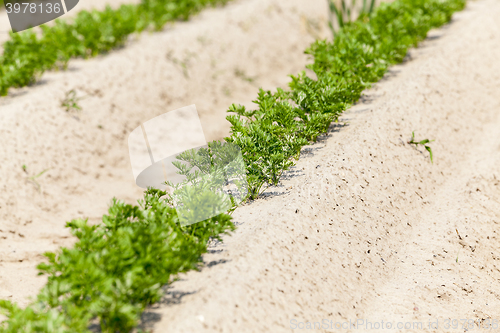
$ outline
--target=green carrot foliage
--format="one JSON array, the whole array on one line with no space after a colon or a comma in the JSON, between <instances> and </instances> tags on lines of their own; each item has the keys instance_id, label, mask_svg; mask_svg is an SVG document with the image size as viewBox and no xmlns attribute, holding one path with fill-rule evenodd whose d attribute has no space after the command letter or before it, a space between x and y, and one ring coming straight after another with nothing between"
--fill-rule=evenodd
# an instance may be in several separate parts
<instances>
[{"instance_id":1,"label":"green carrot foliage","mask_svg":"<svg viewBox=\"0 0 500 333\"><path fill-rule=\"evenodd\" d=\"M168 21L185 20L207 6L214 6L226 3L230 0L143 0L137 5L122 5L116 10L108 6L104 11L91 10L93 11L81 10L73 20L57 19L49 25L41 25L42 32L39 37L33 29L18 33L10 33L10 39L4 45L4 51L0 58L0 96L6 96L10 87L21 87L34 83L44 71L56 68L66 68L69 60L75 57L88 58L111 50L124 44L130 34L148 29L160 30Z\"/></svg>"},{"instance_id":2,"label":"green carrot foliage","mask_svg":"<svg viewBox=\"0 0 500 333\"><path fill-rule=\"evenodd\" d=\"M179 273L198 268L201 255L207 251L207 243L210 238L218 238L221 234L235 230L229 215L223 214L184 228L179 225L176 212L162 197L167 194L163 191L151 189L145 192L145 198L137 205L128 205L114 199L107 215L103 216L102 223L90 225L87 220L77 219L66 224L78 241L73 248L63 248L55 253L44 253L49 262L38 265L39 274L48 275L48 283L39 294L36 302L26 309L20 309L15 305L7 301L0 301L0 310L9 316L9 320L0 325L0 332L56 332L50 328L55 327L61 332L86 332L90 319L98 318L103 332L128 332L137 325L140 315L146 306L158 301L162 294L162 286L171 281L172 277Z\"/></svg>"}]
</instances>

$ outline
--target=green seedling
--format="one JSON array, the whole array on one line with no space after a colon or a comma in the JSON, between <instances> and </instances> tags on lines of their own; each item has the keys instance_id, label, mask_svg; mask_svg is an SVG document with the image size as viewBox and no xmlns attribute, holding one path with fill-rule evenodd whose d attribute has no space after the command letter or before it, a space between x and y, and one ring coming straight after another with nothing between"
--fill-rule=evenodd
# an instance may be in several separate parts
<instances>
[{"instance_id":1,"label":"green seedling","mask_svg":"<svg viewBox=\"0 0 500 333\"><path fill-rule=\"evenodd\" d=\"M38 178L50 169L46 169L41 172L35 175L27 177L27 180L36 186L39 191L41 190L41 185L35 180ZM22 168L24 172L28 174L27 167L26 165L22 165Z\"/></svg>"},{"instance_id":2,"label":"green seedling","mask_svg":"<svg viewBox=\"0 0 500 333\"><path fill-rule=\"evenodd\" d=\"M343 28L345 24L349 23L353 21L353 15L356 8L356 0L349 1L347 0L341 0L339 7L337 4L338 0L328 0L329 10L329 26L331 30L334 37L336 33L333 24L336 21L339 28ZM368 0L363 0L362 7L359 16L367 15L368 16L374 11L375 5L375 0L371 0L368 4Z\"/></svg>"},{"instance_id":3,"label":"green seedling","mask_svg":"<svg viewBox=\"0 0 500 333\"><path fill-rule=\"evenodd\" d=\"M412 131L412 136L410 140L409 139L408 144L414 144L416 148L419 145L423 145L425 149L429 152L430 156L431 163L433 163L433 155L431 147L427 145L429 143L434 141L436 140L433 140L426 139L419 141L415 141L414 131L413 133Z\"/></svg>"},{"instance_id":4,"label":"green seedling","mask_svg":"<svg viewBox=\"0 0 500 333\"><path fill-rule=\"evenodd\" d=\"M82 106L78 105L78 101L86 97L79 97L75 96L77 95L76 91L73 89L67 92L66 91L65 97L61 103L61 106L65 108L66 112L76 111L80 111Z\"/></svg>"},{"instance_id":5,"label":"green seedling","mask_svg":"<svg viewBox=\"0 0 500 333\"><path fill-rule=\"evenodd\" d=\"M227 87L223 87L223 91L224 95L228 96L229 98L231 95L231 90Z\"/></svg>"},{"instance_id":6,"label":"green seedling","mask_svg":"<svg viewBox=\"0 0 500 333\"><path fill-rule=\"evenodd\" d=\"M256 80L255 79L251 77L246 75L244 71L237 68L236 67L234 74L235 72L235 75L245 81L250 82L248 83L252 83Z\"/></svg>"},{"instance_id":7,"label":"green seedling","mask_svg":"<svg viewBox=\"0 0 500 333\"><path fill-rule=\"evenodd\" d=\"M196 56L196 54L194 53L189 52L185 55L184 59L177 59L177 58L173 56L173 52L171 49L167 54L166 56L168 60L172 61L174 64L180 68L185 78L189 78L189 63L191 59L192 58Z\"/></svg>"},{"instance_id":8,"label":"green seedling","mask_svg":"<svg viewBox=\"0 0 500 333\"><path fill-rule=\"evenodd\" d=\"M210 39L209 41L208 37L204 36L198 36L197 38L198 42L199 42L204 46L205 46L210 44Z\"/></svg>"}]
</instances>

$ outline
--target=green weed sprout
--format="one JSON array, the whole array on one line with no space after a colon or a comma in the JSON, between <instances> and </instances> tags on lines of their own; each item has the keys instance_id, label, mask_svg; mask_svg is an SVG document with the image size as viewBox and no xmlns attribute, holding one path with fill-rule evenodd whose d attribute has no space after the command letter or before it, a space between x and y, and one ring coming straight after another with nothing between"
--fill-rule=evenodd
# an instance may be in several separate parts
<instances>
[{"instance_id":1,"label":"green weed sprout","mask_svg":"<svg viewBox=\"0 0 500 333\"><path fill-rule=\"evenodd\" d=\"M425 149L429 152L430 156L431 163L433 163L433 155L431 147L427 145L429 143L435 141L433 140L425 139L417 142L416 140L415 142L414 130L412 133L412 137L410 141L408 141L408 144L414 144L416 148L419 145L423 145Z\"/></svg>"},{"instance_id":2,"label":"green weed sprout","mask_svg":"<svg viewBox=\"0 0 500 333\"><path fill-rule=\"evenodd\" d=\"M85 97L76 97L76 91L73 89L67 92L66 92L64 100L61 102L61 106L65 108L66 112L69 112L74 110L79 112L81 109L77 102Z\"/></svg>"},{"instance_id":3,"label":"green weed sprout","mask_svg":"<svg viewBox=\"0 0 500 333\"><path fill-rule=\"evenodd\" d=\"M41 185L36 181L36 179L43 175L43 174L49 170L50 169L46 169L35 175L27 178L27 180L33 183L37 188L39 190L41 189ZM28 173L26 165L22 165L22 168L25 173Z\"/></svg>"},{"instance_id":4,"label":"green weed sprout","mask_svg":"<svg viewBox=\"0 0 500 333\"><path fill-rule=\"evenodd\" d=\"M352 0L352 1L349 5L346 0L341 0L340 9L336 4L336 0L327 0L329 7L329 20L328 24L334 36L337 35L333 26L334 19L336 20L339 28L343 28L346 23L352 22L352 14L355 8L356 4L356 0ZM369 16L374 10L375 4L375 0L370 0L369 4L367 0L363 0L362 10L361 8L360 16L365 14Z\"/></svg>"}]
</instances>

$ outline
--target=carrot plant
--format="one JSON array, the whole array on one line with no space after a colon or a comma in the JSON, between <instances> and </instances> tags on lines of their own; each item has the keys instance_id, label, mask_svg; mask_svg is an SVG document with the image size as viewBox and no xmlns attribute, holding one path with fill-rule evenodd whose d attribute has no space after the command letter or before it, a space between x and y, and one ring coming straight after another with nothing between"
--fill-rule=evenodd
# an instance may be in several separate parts
<instances>
[{"instance_id":1,"label":"carrot plant","mask_svg":"<svg viewBox=\"0 0 500 333\"><path fill-rule=\"evenodd\" d=\"M302 127L294 118L299 116L298 109L289 102L289 93L279 89L275 95L261 89L258 97L254 102L260 107L256 110L249 111L243 106L232 105L228 111L236 114L228 116L227 119L231 124L232 135L225 140L241 147L247 168L247 177L249 188L249 195L251 199L257 198L265 184L272 185L277 185L280 177L284 170L288 169L294 163L289 159L298 157L301 147L308 142L300 132Z\"/></svg>"}]
</instances>

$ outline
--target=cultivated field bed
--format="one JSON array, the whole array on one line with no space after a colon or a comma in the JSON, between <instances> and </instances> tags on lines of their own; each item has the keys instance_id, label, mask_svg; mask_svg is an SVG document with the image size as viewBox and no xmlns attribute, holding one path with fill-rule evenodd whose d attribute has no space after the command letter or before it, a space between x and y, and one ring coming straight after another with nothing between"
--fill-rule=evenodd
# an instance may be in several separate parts
<instances>
[{"instance_id":1,"label":"cultivated field bed","mask_svg":"<svg viewBox=\"0 0 500 333\"><path fill-rule=\"evenodd\" d=\"M214 244L203 258L206 265L200 272L191 271L166 288L164 298L144 313L141 327L156 332L290 332L294 322L348 321L357 320L423 323L424 329L393 330L408 332L446 332L445 319L499 320L500 296L500 242L496 231L500 218L500 65L496 62L500 53L500 4L493 0L473 1L446 26L432 31L419 48L410 50L403 64L395 66L314 144L302 149L301 158L276 187L269 188L261 198L238 208L232 215L239 229L221 243ZM224 120L226 107L234 102L250 106L259 85L267 89L287 86L287 74L300 72L308 61L302 50L318 37L329 38L324 1L274 1L247 0L229 4L226 8L205 11L193 20L129 42L128 46L97 59L71 61L68 72L48 72L35 86L11 91L8 97L0 99L2 152L0 208L0 297L26 305L46 281L36 276L35 266L44 259L40 254L74 242L64 227L65 221L81 216L97 223L113 196L131 203L143 195L132 180L126 143L127 134L141 122L178 107L196 103L206 129L207 140L219 139L228 134L229 124ZM65 112L60 103L70 88L82 96L80 112ZM407 144L413 130L418 138L433 138L434 163L430 162L427 151ZM27 179L45 169L50 169L38 179L40 189ZM439 321L439 329L428 329L428 321Z\"/></svg>"}]
</instances>

